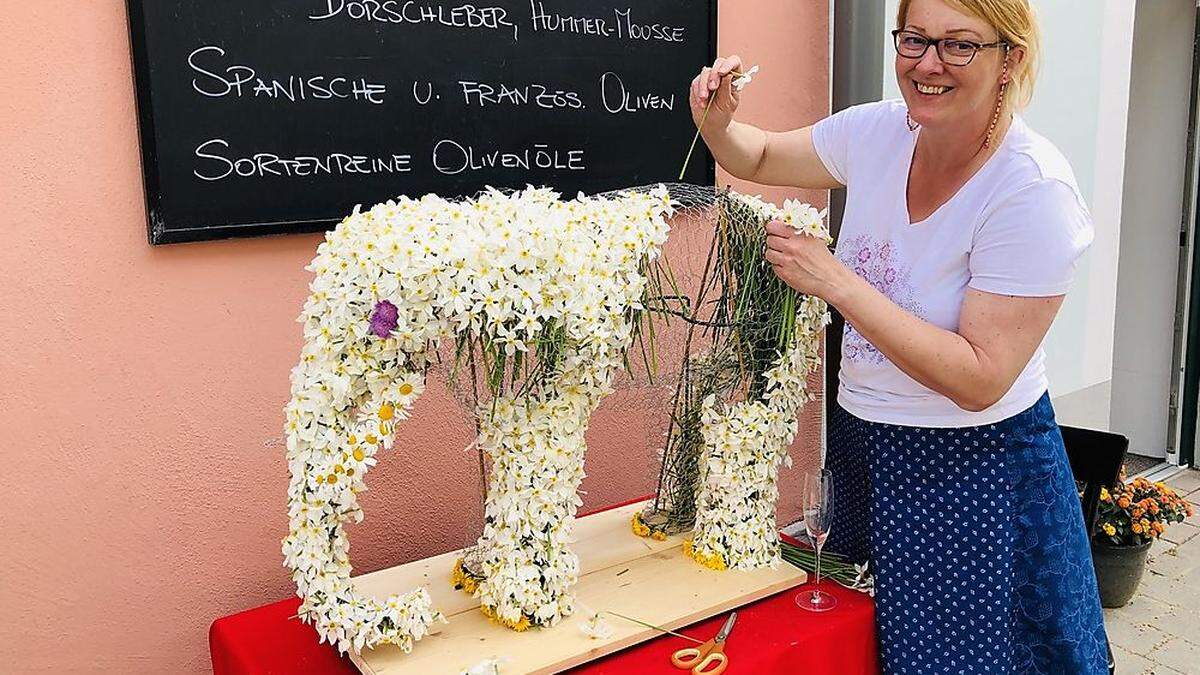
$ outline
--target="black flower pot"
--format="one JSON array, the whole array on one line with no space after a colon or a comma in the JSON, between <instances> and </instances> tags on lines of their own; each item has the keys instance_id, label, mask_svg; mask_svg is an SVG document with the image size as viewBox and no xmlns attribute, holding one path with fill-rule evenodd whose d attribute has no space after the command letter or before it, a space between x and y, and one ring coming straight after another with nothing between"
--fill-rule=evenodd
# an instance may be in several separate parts
<instances>
[{"instance_id":1,"label":"black flower pot","mask_svg":"<svg viewBox=\"0 0 1200 675\"><path fill-rule=\"evenodd\" d=\"M1106 608L1119 608L1127 604L1134 594L1144 573L1152 541L1132 546L1117 546L1098 540L1092 543L1093 560L1099 587L1099 592L1102 606Z\"/></svg>"}]
</instances>

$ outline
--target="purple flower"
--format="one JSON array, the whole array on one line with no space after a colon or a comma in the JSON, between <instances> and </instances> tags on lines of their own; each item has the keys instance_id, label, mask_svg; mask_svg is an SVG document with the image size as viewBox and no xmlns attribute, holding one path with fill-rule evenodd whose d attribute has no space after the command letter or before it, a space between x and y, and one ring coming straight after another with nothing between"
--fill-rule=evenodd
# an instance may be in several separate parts
<instances>
[{"instance_id":1,"label":"purple flower","mask_svg":"<svg viewBox=\"0 0 1200 675\"><path fill-rule=\"evenodd\" d=\"M882 260L886 260L890 259L891 247L890 242L885 242L880 248L878 253L878 257Z\"/></svg>"},{"instance_id":2,"label":"purple flower","mask_svg":"<svg viewBox=\"0 0 1200 675\"><path fill-rule=\"evenodd\" d=\"M858 260L863 263L867 262L871 257L871 252L869 248L864 246L860 250L858 254Z\"/></svg>"},{"instance_id":3,"label":"purple flower","mask_svg":"<svg viewBox=\"0 0 1200 675\"><path fill-rule=\"evenodd\" d=\"M892 284L896 280L897 274L896 270L893 268L887 268L884 273L884 280L888 285Z\"/></svg>"},{"instance_id":4,"label":"purple flower","mask_svg":"<svg viewBox=\"0 0 1200 675\"><path fill-rule=\"evenodd\" d=\"M382 338L387 338L398 324L398 308L388 300L384 300L377 303L370 318L370 332L376 336Z\"/></svg>"}]
</instances>

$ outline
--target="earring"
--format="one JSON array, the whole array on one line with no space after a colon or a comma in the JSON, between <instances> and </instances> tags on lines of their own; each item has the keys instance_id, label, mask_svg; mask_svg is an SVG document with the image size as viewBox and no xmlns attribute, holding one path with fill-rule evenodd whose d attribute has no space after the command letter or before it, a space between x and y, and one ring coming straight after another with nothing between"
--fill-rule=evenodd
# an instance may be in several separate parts
<instances>
[{"instance_id":1,"label":"earring","mask_svg":"<svg viewBox=\"0 0 1200 675\"><path fill-rule=\"evenodd\" d=\"M1006 54L1002 74L1000 88L996 106L983 146L985 150L991 148L992 139L1002 111L1005 94L1008 82L1008 75L1007 52Z\"/></svg>"},{"instance_id":2,"label":"earring","mask_svg":"<svg viewBox=\"0 0 1200 675\"><path fill-rule=\"evenodd\" d=\"M910 132L914 132L918 129L920 125L915 122L907 112L906 115L906 120L907 126Z\"/></svg>"}]
</instances>

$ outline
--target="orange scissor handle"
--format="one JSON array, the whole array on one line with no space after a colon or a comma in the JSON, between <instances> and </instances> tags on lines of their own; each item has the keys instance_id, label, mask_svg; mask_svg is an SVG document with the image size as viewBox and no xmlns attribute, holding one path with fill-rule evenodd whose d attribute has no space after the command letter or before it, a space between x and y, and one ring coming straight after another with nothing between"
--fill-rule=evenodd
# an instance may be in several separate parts
<instances>
[{"instance_id":1,"label":"orange scissor handle","mask_svg":"<svg viewBox=\"0 0 1200 675\"><path fill-rule=\"evenodd\" d=\"M715 638L697 647L681 649L673 653L671 660L673 665L678 668L690 670L696 675L718 675L726 669L728 662L728 658L723 652L723 646L716 643ZM709 668L715 663L715 667Z\"/></svg>"},{"instance_id":2,"label":"orange scissor handle","mask_svg":"<svg viewBox=\"0 0 1200 675\"><path fill-rule=\"evenodd\" d=\"M726 669L728 662L728 657L722 652L718 650L708 653L699 664L692 668L693 675L718 675ZM718 664L715 667L709 668L714 663Z\"/></svg>"},{"instance_id":3,"label":"orange scissor handle","mask_svg":"<svg viewBox=\"0 0 1200 675\"><path fill-rule=\"evenodd\" d=\"M702 655L699 649L695 648L686 648L678 650L672 655L671 660L672 664L677 668L682 669L690 669L701 660Z\"/></svg>"}]
</instances>

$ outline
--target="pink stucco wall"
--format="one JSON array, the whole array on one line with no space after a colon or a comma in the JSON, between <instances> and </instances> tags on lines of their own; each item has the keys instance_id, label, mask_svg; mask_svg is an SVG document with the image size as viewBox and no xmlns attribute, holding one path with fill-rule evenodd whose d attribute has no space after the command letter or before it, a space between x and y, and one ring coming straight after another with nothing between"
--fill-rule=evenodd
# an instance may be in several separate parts
<instances>
[{"instance_id":1,"label":"pink stucco wall","mask_svg":"<svg viewBox=\"0 0 1200 675\"><path fill-rule=\"evenodd\" d=\"M286 529L281 411L301 336L296 318L309 280L302 267L313 256L317 236L296 236L151 248L146 241L125 9L122 0L6 2L0 16L0 130L0 445L4 490L0 560L0 671L199 673L207 669L206 627L217 616L288 596L293 589L280 561L279 542ZM368 521L353 531L358 569L374 569L464 545L478 534L478 484L467 419L437 387L418 407L418 417L401 430L396 453L373 472L365 503ZM827 3L765 0L755 3L725 2L721 12L721 52L738 51L764 69L746 96L744 118L776 129L813 121L828 110ZM628 437L611 409L593 422L586 501L589 508L652 490L651 450L644 436ZM798 453L812 462L818 447L818 405L807 410ZM781 521L795 518L797 468L785 473ZM808 200L824 203L825 194L807 194ZM775 198L784 192L754 189Z\"/></svg>"}]
</instances>

